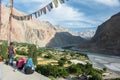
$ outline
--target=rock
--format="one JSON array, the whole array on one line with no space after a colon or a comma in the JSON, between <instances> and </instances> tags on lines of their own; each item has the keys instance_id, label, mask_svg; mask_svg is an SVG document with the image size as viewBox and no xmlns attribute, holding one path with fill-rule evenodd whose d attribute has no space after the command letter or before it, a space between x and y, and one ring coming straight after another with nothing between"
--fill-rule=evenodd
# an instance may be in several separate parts
<instances>
[{"instance_id":1,"label":"rock","mask_svg":"<svg viewBox=\"0 0 120 80\"><path fill-rule=\"evenodd\" d=\"M108 20L98 27L98 28L94 37L93 37L91 42L93 43L91 44L96 44L94 45L98 48L97 49L103 50L107 53L109 54L110 53L118 55L120 55L120 13L117 14L113 16Z\"/></svg>"}]
</instances>

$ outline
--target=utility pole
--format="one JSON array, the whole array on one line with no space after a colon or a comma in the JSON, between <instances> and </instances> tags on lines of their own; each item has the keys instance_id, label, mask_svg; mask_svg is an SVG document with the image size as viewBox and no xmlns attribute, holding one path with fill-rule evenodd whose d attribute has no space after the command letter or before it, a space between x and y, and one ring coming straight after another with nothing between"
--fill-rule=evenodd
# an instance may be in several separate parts
<instances>
[{"instance_id":1,"label":"utility pole","mask_svg":"<svg viewBox=\"0 0 120 80\"><path fill-rule=\"evenodd\" d=\"M10 10L9 23L10 27L9 28L9 34L8 38L9 36L8 41L8 45L9 45L11 41L11 37L12 27L12 20L13 8L13 0L10 0Z\"/></svg>"},{"instance_id":2,"label":"utility pole","mask_svg":"<svg viewBox=\"0 0 120 80\"><path fill-rule=\"evenodd\" d=\"M1 28L2 24L1 17L2 13L1 15L2 11L1 13L1 0L0 1L0 35L1 33Z\"/></svg>"}]
</instances>

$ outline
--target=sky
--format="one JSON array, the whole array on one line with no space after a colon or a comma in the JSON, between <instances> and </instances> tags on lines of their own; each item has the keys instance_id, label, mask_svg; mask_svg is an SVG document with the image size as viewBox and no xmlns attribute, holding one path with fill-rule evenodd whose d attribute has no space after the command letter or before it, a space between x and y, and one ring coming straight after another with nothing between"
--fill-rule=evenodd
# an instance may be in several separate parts
<instances>
[{"instance_id":1,"label":"sky","mask_svg":"<svg viewBox=\"0 0 120 80\"><path fill-rule=\"evenodd\" d=\"M65 1L65 3L63 4L59 4L58 8L53 8L52 11L48 12L47 13L47 14L40 16L38 19L46 21L48 21L54 25L59 25L70 30L80 32L78 31L89 30L96 30L98 26L107 20L113 15L118 13L119 11L120 13L120 0L68 0L70 1ZM23 12L27 14L30 14L40 9L45 6L51 2L53 2L53 0L14 0L14 8L18 9L18 10ZM8 7L9 5L9 1L11 0L2 0L2 3L7 5Z\"/></svg>"}]
</instances>

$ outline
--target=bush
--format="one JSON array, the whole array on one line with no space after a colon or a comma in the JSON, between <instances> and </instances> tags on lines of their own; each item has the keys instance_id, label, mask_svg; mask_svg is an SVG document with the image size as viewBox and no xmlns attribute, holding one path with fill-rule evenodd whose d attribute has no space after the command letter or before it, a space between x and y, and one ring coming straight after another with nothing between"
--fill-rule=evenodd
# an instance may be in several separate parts
<instances>
[{"instance_id":1,"label":"bush","mask_svg":"<svg viewBox=\"0 0 120 80\"><path fill-rule=\"evenodd\" d=\"M92 75L92 78L88 80L102 80L102 76L101 75L96 73L97 74Z\"/></svg>"},{"instance_id":2,"label":"bush","mask_svg":"<svg viewBox=\"0 0 120 80\"><path fill-rule=\"evenodd\" d=\"M66 63L64 61L60 60L58 62L59 66L62 66Z\"/></svg>"},{"instance_id":3,"label":"bush","mask_svg":"<svg viewBox=\"0 0 120 80\"><path fill-rule=\"evenodd\" d=\"M107 68L103 68L103 71L106 72L107 70Z\"/></svg>"},{"instance_id":4,"label":"bush","mask_svg":"<svg viewBox=\"0 0 120 80\"><path fill-rule=\"evenodd\" d=\"M72 64L72 62L71 61L67 61L68 64Z\"/></svg>"},{"instance_id":5,"label":"bush","mask_svg":"<svg viewBox=\"0 0 120 80\"><path fill-rule=\"evenodd\" d=\"M120 80L120 78L116 78L115 80Z\"/></svg>"},{"instance_id":6,"label":"bush","mask_svg":"<svg viewBox=\"0 0 120 80\"><path fill-rule=\"evenodd\" d=\"M82 72L81 68L80 68L76 65L72 64L74 65L69 66L68 68L68 72L71 74L81 74Z\"/></svg>"},{"instance_id":7,"label":"bush","mask_svg":"<svg viewBox=\"0 0 120 80\"><path fill-rule=\"evenodd\" d=\"M48 76L51 80L55 80L56 79L52 76Z\"/></svg>"},{"instance_id":8,"label":"bush","mask_svg":"<svg viewBox=\"0 0 120 80\"><path fill-rule=\"evenodd\" d=\"M49 53L43 57L46 58L50 59L54 57L52 54Z\"/></svg>"},{"instance_id":9,"label":"bush","mask_svg":"<svg viewBox=\"0 0 120 80\"><path fill-rule=\"evenodd\" d=\"M21 59L21 57L17 57L13 60L17 61Z\"/></svg>"},{"instance_id":10,"label":"bush","mask_svg":"<svg viewBox=\"0 0 120 80\"><path fill-rule=\"evenodd\" d=\"M7 53L7 49L8 45L7 42L0 42L3 44L0 44L0 56L5 59L7 59L7 55L8 57Z\"/></svg>"},{"instance_id":11,"label":"bush","mask_svg":"<svg viewBox=\"0 0 120 80\"><path fill-rule=\"evenodd\" d=\"M28 53L26 51L22 50L16 50L16 54L21 55L28 55Z\"/></svg>"},{"instance_id":12,"label":"bush","mask_svg":"<svg viewBox=\"0 0 120 80\"><path fill-rule=\"evenodd\" d=\"M46 76L52 76L56 78L57 77L61 77L68 76L68 73L66 69L65 68L57 67L59 66L46 65L37 65L36 70L37 72L42 74Z\"/></svg>"},{"instance_id":13,"label":"bush","mask_svg":"<svg viewBox=\"0 0 120 80\"><path fill-rule=\"evenodd\" d=\"M59 60L61 60L65 62L68 60L66 59L68 58L64 57Z\"/></svg>"}]
</instances>

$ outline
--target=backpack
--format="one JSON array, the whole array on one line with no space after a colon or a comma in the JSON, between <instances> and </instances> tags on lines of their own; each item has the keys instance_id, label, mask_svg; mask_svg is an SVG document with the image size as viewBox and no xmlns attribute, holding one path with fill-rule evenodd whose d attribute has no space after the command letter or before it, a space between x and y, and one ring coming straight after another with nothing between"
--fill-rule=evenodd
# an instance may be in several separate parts
<instances>
[{"instance_id":1,"label":"backpack","mask_svg":"<svg viewBox=\"0 0 120 80\"><path fill-rule=\"evenodd\" d=\"M25 74L30 74L34 73L34 69L32 69L32 67L27 66L27 68L26 66L24 70Z\"/></svg>"}]
</instances>

